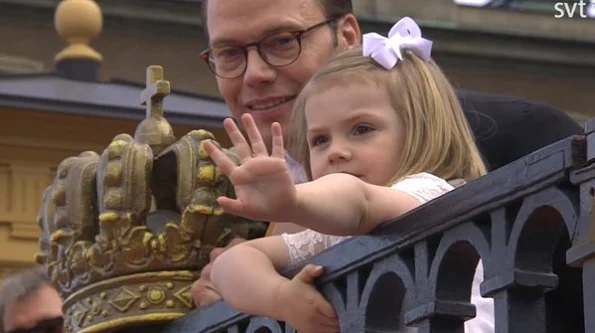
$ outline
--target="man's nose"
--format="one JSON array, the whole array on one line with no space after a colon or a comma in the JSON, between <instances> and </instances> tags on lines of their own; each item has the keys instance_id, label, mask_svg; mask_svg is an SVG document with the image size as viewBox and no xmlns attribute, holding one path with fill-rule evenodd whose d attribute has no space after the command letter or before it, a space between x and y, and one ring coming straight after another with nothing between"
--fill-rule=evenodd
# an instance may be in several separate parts
<instances>
[{"instance_id":1,"label":"man's nose","mask_svg":"<svg viewBox=\"0 0 595 333\"><path fill-rule=\"evenodd\" d=\"M244 82L248 85L259 85L269 83L274 81L277 74L276 69L264 61L260 54L256 48L250 48L247 50L246 59L247 63L246 66L246 70L244 76Z\"/></svg>"}]
</instances>

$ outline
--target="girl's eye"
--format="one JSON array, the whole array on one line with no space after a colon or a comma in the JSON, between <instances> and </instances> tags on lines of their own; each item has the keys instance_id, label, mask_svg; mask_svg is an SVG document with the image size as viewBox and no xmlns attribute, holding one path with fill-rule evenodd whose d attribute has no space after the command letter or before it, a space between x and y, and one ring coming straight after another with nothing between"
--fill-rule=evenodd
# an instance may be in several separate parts
<instances>
[{"instance_id":1,"label":"girl's eye","mask_svg":"<svg viewBox=\"0 0 595 333\"><path fill-rule=\"evenodd\" d=\"M354 134L357 135L366 134L364 133L370 132L374 130L374 128L368 125L358 125L354 130Z\"/></svg>"},{"instance_id":2,"label":"girl's eye","mask_svg":"<svg viewBox=\"0 0 595 333\"><path fill-rule=\"evenodd\" d=\"M328 140L327 136L325 136L321 135L321 136L314 137L311 141L311 144L313 147L316 146L326 143Z\"/></svg>"}]
</instances>

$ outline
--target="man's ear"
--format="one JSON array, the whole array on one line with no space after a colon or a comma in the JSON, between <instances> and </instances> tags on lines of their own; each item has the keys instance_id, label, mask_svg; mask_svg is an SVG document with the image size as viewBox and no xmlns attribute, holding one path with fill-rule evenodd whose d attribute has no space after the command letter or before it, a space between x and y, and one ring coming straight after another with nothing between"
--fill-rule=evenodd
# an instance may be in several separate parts
<instances>
[{"instance_id":1,"label":"man's ear","mask_svg":"<svg viewBox=\"0 0 595 333\"><path fill-rule=\"evenodd\" d=\"M352 14L347 14L339 20L337 29L338 35L338 45L345 50L361 45L361 33L360 29L359 24L356 17Z\"/></svg>"}]
</instances>

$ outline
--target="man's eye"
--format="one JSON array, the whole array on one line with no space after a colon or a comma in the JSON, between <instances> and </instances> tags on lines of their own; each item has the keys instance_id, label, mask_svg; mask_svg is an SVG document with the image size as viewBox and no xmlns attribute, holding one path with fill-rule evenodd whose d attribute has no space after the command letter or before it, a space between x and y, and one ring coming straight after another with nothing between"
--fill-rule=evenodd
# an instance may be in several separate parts
<instances>
[{"instance_id":1,"label":"man's eye","mask_svg":"<svg viewBox=\"0 0 595 333\"><path fill-rule=\"evenodd\" d=\"M240 56L242 52L237 48L230 47L228 48L223 48L213 52L213 56L215 59L226 60L234 59Z\"/></svg>"}]
</instances>

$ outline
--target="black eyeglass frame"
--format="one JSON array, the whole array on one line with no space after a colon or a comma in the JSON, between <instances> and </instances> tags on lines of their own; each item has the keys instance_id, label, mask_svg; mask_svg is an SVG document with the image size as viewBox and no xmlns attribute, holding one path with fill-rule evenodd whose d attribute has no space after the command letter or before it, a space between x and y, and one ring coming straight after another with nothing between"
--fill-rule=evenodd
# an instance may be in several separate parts
<instances>
[{"instance_id":1,"label":"black eyeglass frame","mask_svg":"<svg viewBox=\"0 0 595 333\"><path fill-rule=\"evenodd\" d=\"M210 55L212 48L209 48L200 53L200 56L207 65L213 74L224 79L233 79L239 77L244 74L248 66L248 48L255 47L260 57L269 65L273 67L280 68L288 66L296 62L300 57L302 50L302 36L308 32L323 26L331 24L335 22L337 18L328 19L301 30L286 32L279 32L266 36L259 41L247 44L243 46L235 46L243 51L244 60L244 69L234 76L223 76L217 73L211 64ZM261 45L265 40L282 33L291 33L298 43L299 49L294 59L287 64L279 65L271 64L267 58L263 53L261 49Z\"/></svg>"}]
</instances>

